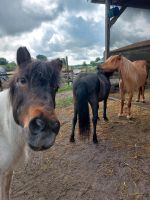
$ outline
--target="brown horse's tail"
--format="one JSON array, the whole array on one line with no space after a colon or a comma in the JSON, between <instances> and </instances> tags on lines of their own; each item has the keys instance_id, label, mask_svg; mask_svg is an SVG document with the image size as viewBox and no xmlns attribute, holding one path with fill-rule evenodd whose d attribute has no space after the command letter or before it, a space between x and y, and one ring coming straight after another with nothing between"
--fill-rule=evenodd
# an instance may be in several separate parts
<instances>
[{"instance_id":1,"label":"brown horse's tail","mask_svg":"<svg viewBox=\"0 0 150 200\"><path fill-rule=\"evenodd\" d=\"M86 84L86 83L81 82L83 83L79 83L78 87L77 85L76 94L77 108L78 112L79 126L79 135L82 136L88 137L90 133L90 119L89 115L88 98L88 90Z\"/></svg>"},{"instance_id":2,"label":"brown horse's tail","mask_svg":"<svg viewBox=\"0 0 150 200\"><path fill-rule=\"evenodd\" d=\"M147 75L146 77L145 86L147 84L149 73L149 67L148 62L145 63Z\"/></svg>"},{"instance_id":3,"label":"brown horse's tail","mask_svg":"<svg viewBox=\"0 0 150 200\"><path fill-rule=\"evenodd\" d=\"M148 80L149 72L149 66L147 64L147 78Z\"/></svg>"}]
</instances>

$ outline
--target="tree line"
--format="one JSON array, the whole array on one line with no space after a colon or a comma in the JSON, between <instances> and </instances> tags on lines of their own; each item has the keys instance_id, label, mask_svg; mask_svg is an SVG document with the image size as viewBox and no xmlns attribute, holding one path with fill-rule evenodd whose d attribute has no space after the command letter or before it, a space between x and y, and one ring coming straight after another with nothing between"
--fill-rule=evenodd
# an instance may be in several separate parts
<instances>
[{"instance_id":1,"label":"tree line","mask_svg":"<svg viewBox=\"0 0 150 200\"><path fill-rule=\"evenodd\" d=\"M0 66L4 67L6 70L7 71L11 71L15 70L16 66L17 66L16 62L12 61L13 62L9 62L6 58L0 57ZM93 61L91 61L88 65L85 60L80 66L86 67L91 66L93 67L97 65L98 62L102 62L102 59L99 57L98 57ZM39 55L36 56L36 59L43 61L47 61L49 59L44 55L39 54Z\"/></svg>"},{"instance_id":2,"label":"tree line","mask_svg":"<svg viewBox=\"0 0 150 200\"><path fill-rule=\"evenodd\" d=\"M12 61L13 62L9 62L6 58L0 57L0 66L4 67L6 70L7 71L9 72L10 71L16 70L15 69L17 65L16 62ZM47 57L43 55L40 55L40 54L36 56L36 59L44 61L42 60L45 60L46 62L47 58Z\"/></svg>"}]
</instances>

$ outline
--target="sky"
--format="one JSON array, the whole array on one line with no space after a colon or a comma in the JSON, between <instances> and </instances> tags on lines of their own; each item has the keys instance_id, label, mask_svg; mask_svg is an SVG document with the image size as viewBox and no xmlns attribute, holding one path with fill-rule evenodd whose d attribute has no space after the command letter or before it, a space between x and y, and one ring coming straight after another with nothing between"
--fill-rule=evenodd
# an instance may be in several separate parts
<instances>
[{"instance_id":1,"label":"sky","mask_svg":"<svg viewBox=\"0 0 150 200\"><path fill-rule=\"evenodd\" d=\"M50 60L58 57L62 58L68 56L69 65L80 64L84 62L88 63L98 57L103 57L104 47L104 35L105 9L104 5L94 4L90 3L90 0L17 0L1 0L0 13L0 57L4 57L9 61L15 61L16 51L19 46L26 46L29 50L33 58L40 54L47 56ZM135 42L143 40L150 39L150 27L148 21L150 18L150 12L148 11L144 12L138 9L127 9L118 20L111 30L111 48L117 48ZM132 20L133 24L130 24Z\"/></svg>"}]
</instances>

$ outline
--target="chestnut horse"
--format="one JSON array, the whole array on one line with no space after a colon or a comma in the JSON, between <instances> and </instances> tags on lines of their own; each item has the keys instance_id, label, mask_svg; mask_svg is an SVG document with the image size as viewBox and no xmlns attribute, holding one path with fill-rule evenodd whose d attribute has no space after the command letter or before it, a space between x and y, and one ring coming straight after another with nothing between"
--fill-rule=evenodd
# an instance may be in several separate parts
<instances>
[{"instance_id":1,"label":"chestnut horse","mask_svg":"<svg viewBox=\"0 0 150 200\"><path fill-rule=\"evenodd\" d=\"M119 114L117 115L119 116L123 116L123 110L125 98L125 93L127 93L129 94L128 105L128 112L127 117L129 120L132 116L131 115L131 104L134 91L138 90L142 88L142 92L143 102L144 100L144 88L147 78L148 71L147 62L143 60L132 62L126 58L120 55L115 55L110 57L100 66L104 71L111 72L118 71L120 75L120 79L121 78L119 83L121 98L121 109Z\"/></svg>"},{"instance_id":2,"label":"chestnut horse","mask_svg":"<svg viewBox=\"0 0 150 200\"><path fill-rule=\"evenodd\" d=\"M17 51L17 61L18 67L12 79L10 84L10 88L0 93L0 162L0 200L9 200L9 195L10 187L13 171L16 165L25 154L25 147L27 143L30 147L30 148L36 151L44 150L50 148L54 144L55 140L60 128L60 124L55 113L55 95L57 90L59 86L59 82L60 72L62 67L62 63L60 59L53 60L48 62L44 62L32 60L29 52L26 47L20 47Z\"/></svg>"}]
</instances>

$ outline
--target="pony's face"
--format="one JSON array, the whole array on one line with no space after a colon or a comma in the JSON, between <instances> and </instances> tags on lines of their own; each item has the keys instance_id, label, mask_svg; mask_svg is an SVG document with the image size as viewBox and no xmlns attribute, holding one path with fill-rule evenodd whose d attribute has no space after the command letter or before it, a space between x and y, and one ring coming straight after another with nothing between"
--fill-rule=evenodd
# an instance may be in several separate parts
<instances>
[{"instance_id":1,"label":"pony's face","mask_svg":"<svg viewBox=\"0 0 150 200\"><path fill-rule=\"evenodd\" d=\"M104 62L106 63L101 64L101 67L104 71L109 72L113 72L118 70L121 64L121 59L122 59L121 55L113 55L115 56L111 56Z\"/></svg>"},{"instance_id":2,"label":"pony's face","mask_svg":"<svg viewBox=\"0 0 150 200\"><path fill-rule=\"evenodd\" d=\"M60 71L62 67L62 63L60 59L53 60L50 62L32 61L29 53L25 47L20 47L17 52L17 59L18 67L17 71L12 80L10 84L10 95L12 106L14 119L16 123L26 129L28 133L28 143L30 147L34 150L41 150L46 149L52 146L58 133L60 128L60 124L55 113L55 95L59 85L59 77Z\"/></svg>"}]
</instances>

